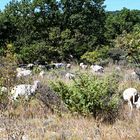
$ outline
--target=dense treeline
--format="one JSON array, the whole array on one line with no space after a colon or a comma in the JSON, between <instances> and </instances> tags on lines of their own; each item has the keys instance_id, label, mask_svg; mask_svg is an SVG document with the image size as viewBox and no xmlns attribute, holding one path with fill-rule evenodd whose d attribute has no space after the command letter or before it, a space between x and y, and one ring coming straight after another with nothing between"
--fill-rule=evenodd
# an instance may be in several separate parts
<instances>
[{"instance_id":1,"label":"dense treeline","mask_svg":"<svg viewBox=\"0 0 140 140\"><path fill-rule=\"evenodd\" d=\"M4 51L6 48L7 43L12 43L14 47L14 51L18 58L19 62L29 63L39 59L50 62L51 61L68 61L72 59L71 56L73 56L73 59L80 60L81 58L89 62L94 62L108 58L108 56L112 57L115 60L120 60L122 54L130 58L136 58L133 60L139 61L139 53L140 43L139 39L140 21L140 10L130 10L125 8L120 11L110 12L105 11L104 0L59 0L23 0L19 1L13 0L5 7L4 11L0 11L0 55L4 55Z\"/></svg>"}]
</instances>

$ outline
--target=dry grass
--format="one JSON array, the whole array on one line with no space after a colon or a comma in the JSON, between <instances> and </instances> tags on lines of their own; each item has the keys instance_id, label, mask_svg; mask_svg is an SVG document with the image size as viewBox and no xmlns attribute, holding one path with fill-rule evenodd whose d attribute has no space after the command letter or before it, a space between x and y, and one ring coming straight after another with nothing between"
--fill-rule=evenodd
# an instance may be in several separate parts
<instances>
[{"instance_id":1,"label":"dry grass","mask_svg":"<svg viewBox=\"0 0 140 140\"><path fill-rule=\"evenodd\" d=\"M28 119L22 118L8 119L10 118L5 117L1 117L0 120L0 139L4 140L4 138L8 140L8 137L15 137L19 139L21 137L28 137L29 140L63 140L61 139L68 140L121 140L139 140L140 138L140 132L139 134L140 128L140 116L138 111L134 111L134 114L131 116L129 116L127 106L120 119L119 119L113 124L112 125L108 124L104 124L100 122L95 120L91 117L84 117L76 115L67 114L63 114L60 116L56 115L58 114L47 113L45 119L42 115L42 118L36 117L33 118L29 117Z\"/></svg>"},{"instance_id":2,"label":"dry grass","mask_svg":"<svg viewBox=\"0 0 140 140\"><path fill-rule=\"evenodd\" d=\"M53 111L40 100L34 97L29 103L23 100L13 105L9 106L8 110L0 111L0 140L13 140L11 139L18 140L75 140L131 140L140 140L140 116L139 111L134 110L131 116L130 111L126 103L123 107L120 111L120 115L118 119L114 124L106 124L96 120L92 116L84 117L77 114L73 114L73 115L68 112L67 113L62 111L58 112L58 110L51 112ZM72 70L59 70L47 71L46 76L42 79L36 75L28 79L21 80L23 81L18 81L18 83L23 83L27 82L30 83L36 79L40 79L43 86L46 87L49 85L50 80L56 81L56 79L60 79L70 84L72 81L64 78L65 73L68 72L76 73L81 72L87 72L84 70L79 70L79 66L74 66ZM140 91L140 85L139 81L133 81L135 80L130 81L122 80L119 86L119 90L122 91L126 88L131 86L136 88ZM110 74L115 68L115 66L110 66L105 69L105 75ZM124 68L119 74L123 76L133 70L132 69ZM58 98L52 98L56 100ZM90 70L87 71L90 73ZM48 101L50 104L49 100ZM57 102L52 102L55 103Z\"/></svg>"}]
</instances>

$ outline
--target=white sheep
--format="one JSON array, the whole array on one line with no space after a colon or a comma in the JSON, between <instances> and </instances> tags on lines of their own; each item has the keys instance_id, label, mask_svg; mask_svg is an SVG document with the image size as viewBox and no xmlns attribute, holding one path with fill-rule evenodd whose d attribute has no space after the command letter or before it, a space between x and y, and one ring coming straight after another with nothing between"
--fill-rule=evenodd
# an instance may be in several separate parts
<instances>
[{"instance_id":1,"label":"white sheep","mask_svg":"<svg viewBox=\"0 0 140 140\"><path fill-rule=\"evenodd\" d=\"M61 68L65 66L65 64L61 63L54 63L56 69L57 68Z\"/></svg>"},{"instance_id":2,"label":"white sheep","mask_svg":"<svg viewBox=\"0 0 140 140\"><path fill-rule=\"evenodd\" d=\"M17 69L17 76L18 78L22 77L31 76L32 75L32 71L31 70L27 70L22 68L21 69Z\"/></svg>"},{"instance_id":3,"label":"white sheep","mask_svg":"<svg viewBox=\"0 0 140 140\"><path fill-rule=\"evenodd\" d=\"M32 69L34 65L35 64L29 63L27 66L27 68Z\"/></svg>"},{"instance_id":4,"label":"white sheep","mask_svg":"<svg viewBox=\"0 0 140 140\"><path fill-rule=\"evenodd\" d=\"M69 63L66 65L66 68L70 69L72 65Z\"/></svg>"},{"instance_id":5,"label":"white sheep","mask_svg":"<svg viewBox=\"0 0 140 140\"><path fill-rule=\"evenodd\" d=\"M45 69L45 65L38 65L38 68L43 69Z\"/></svg>"},{"instance_id":6,"label":"white sheep","mask_svg":"<svg viewBox=\"0 0 140 140\"><path fill-rule=\"evenodd\" d=\"M16 71L19 72L26 70L23 68L18 67L17 69L16 67Z\"/></svg>"},{"instance_id":7,"label":"white sheep","mask_svg":"<svg viewBox=\"0 0 140 140\"><path fill-rule=\"evenodd\" d=\"M104 68L102 66L96 65L91 65L90 69L91 68L94 72L102 72L100 73L104 72Z\"/></svg>"},{"instance_id":8,"label":"white sheep","mask_svg":"<svg viewBox=\"0 0 140 140\"><path fill-rule=\"evenodd\" d=\"M66 73L65 77L66 79L70 79L75 78L75 75L71 73Z\"/></svg>"},{"instance_id":9,"label":"white sheep","mask_svg":"<svg viewBox=\"0 0 140 140\"><path fill-rule=\"evenodd\" d=\"M17 85L13 88L12 89L11 91L12 99L15 100L17 99L17 97L22 95L25 96L26 99L28 99L28 96L33 95L34 95L37 89L40 85L40 81L36 80L36 82L35 80L33 85L29 84L23 84Z\"/></svg>"},{"instance_id":10,"label":"white sheep","mask_svg":"<svg viewBox=\"0 0 140 140\"><path fill-rule=\"evenodd\" d=\"M133 106L134 103L135 105L135 99L137 95L138 97L138 91L134 88L129 88L125 90L124 89L123 95L123 99L128 102L128 104L132 112Z\"/></svg>"},{"instance_id":11,"label":"white sheep","mask_svg":"<svg viewBox=\"0 0 140 140\"><path fill-rule=\"evenodd\" d=\"M88 65L83 64L85 63L80 63L80 68L85 69L89 68L88 67Z\"/></svg>"},{"instance_id":12,"label":"white sheep","mask_svg":"<svg viewBox=\"0 0 140 140\"><path fill-rule=\"evenodd\" d=\"M116 66L115 69L116 72L120 72L121 70L122 69L118 66Z\"/></svg>"},{"instance_id":13,"label":"white sheep","mask_svg":"<svg viewBox=\"0 0 140 140\"><path fill-rule=\"evenodd\" d=\"M83 62L79 64L81 68L81 66L85 64Z\"/></svg>"}]
</instances>

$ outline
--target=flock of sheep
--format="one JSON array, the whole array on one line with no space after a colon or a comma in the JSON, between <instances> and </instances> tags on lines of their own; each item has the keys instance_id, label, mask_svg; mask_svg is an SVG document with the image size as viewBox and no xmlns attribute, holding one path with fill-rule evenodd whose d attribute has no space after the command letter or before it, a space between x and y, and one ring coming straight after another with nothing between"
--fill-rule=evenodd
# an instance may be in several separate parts
<instances>
[{"instance_id":1,"label":"flock of sheep","mask_svg":"<svg viewBox=\"0 0 140 140\"><path fill-rule=\"evenodd\" d=\"M40 87L41 83L39 80L37 80L32 83L34 84L21 84L17 85L10 90L12 100L17 100L18 97L22 95L25 96L26 99L28 99L28 97L34 95L37 89ZM134 105L137 109L140 109L140 96L135 88L129 88L125 90L124 89L123 96L124 101L127 101L130 108L132 110ZM70 63L66 64L62 63L55 63L52 65L38 65L38 67L42 69L39 75L42 79L46 73L45 72L43 69L45 68L50 69L55 69L53 68L59 69L57 68L65 67L67 69L71 69L72 65ZM29 64L25 67L19 67L16 69L17 73L17 78L25 77L30 76L32 76L32 70L34 66L34 64ZM91 65L90 68L93 72L98 73L102 73L104 72L104 68L102 66L98 65ZM67 79L71 79L75 78L75 74L69 72L65 74L65 78ZM84 64L85 63L80 63L79 66L79 68L84 70L88 68L88 65ZM8 92L8 89L5 87L1 87L1 92L4 93ZM120 69L118 66L117 70L121 70ZM131 74L134 75L134 72Z\"/></svg>"}]
</instances>

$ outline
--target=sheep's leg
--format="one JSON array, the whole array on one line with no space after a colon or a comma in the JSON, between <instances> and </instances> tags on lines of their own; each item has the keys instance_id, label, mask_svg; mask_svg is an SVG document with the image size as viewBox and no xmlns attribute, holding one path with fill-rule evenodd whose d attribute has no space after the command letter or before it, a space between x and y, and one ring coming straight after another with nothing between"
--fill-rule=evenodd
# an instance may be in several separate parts
<instances>
[{"instance_id":1,"label":"sheep's leg","mask_svg":"<svg viewBox=\"0 0 140 140\"><path fill-rule=\"evenodd\" d=\"M128 104L130 108L130 112L129 116L132 117L132 113L133 107L131 101L128 101Z\"/></svg>"},{"instance_id":2,"label":"sheep's leg","mask_svg":"<svg viewBox=\"0 0 140 140\"><path fill-rule=\"evenodd\" d=\"M135 95L133 95L133 99L132 103L135 104Z\"/></svg>"},{"instance_id":3,"label":"sheep's leg","mask_svg":"<svg viewBox=\"0 0 140 140\"><path fill-rule=\"evenodd\" d=\"M133 108L131 101L128 101L128 105L130 106L131 112Z\"/></svg>"}]
</instances>

